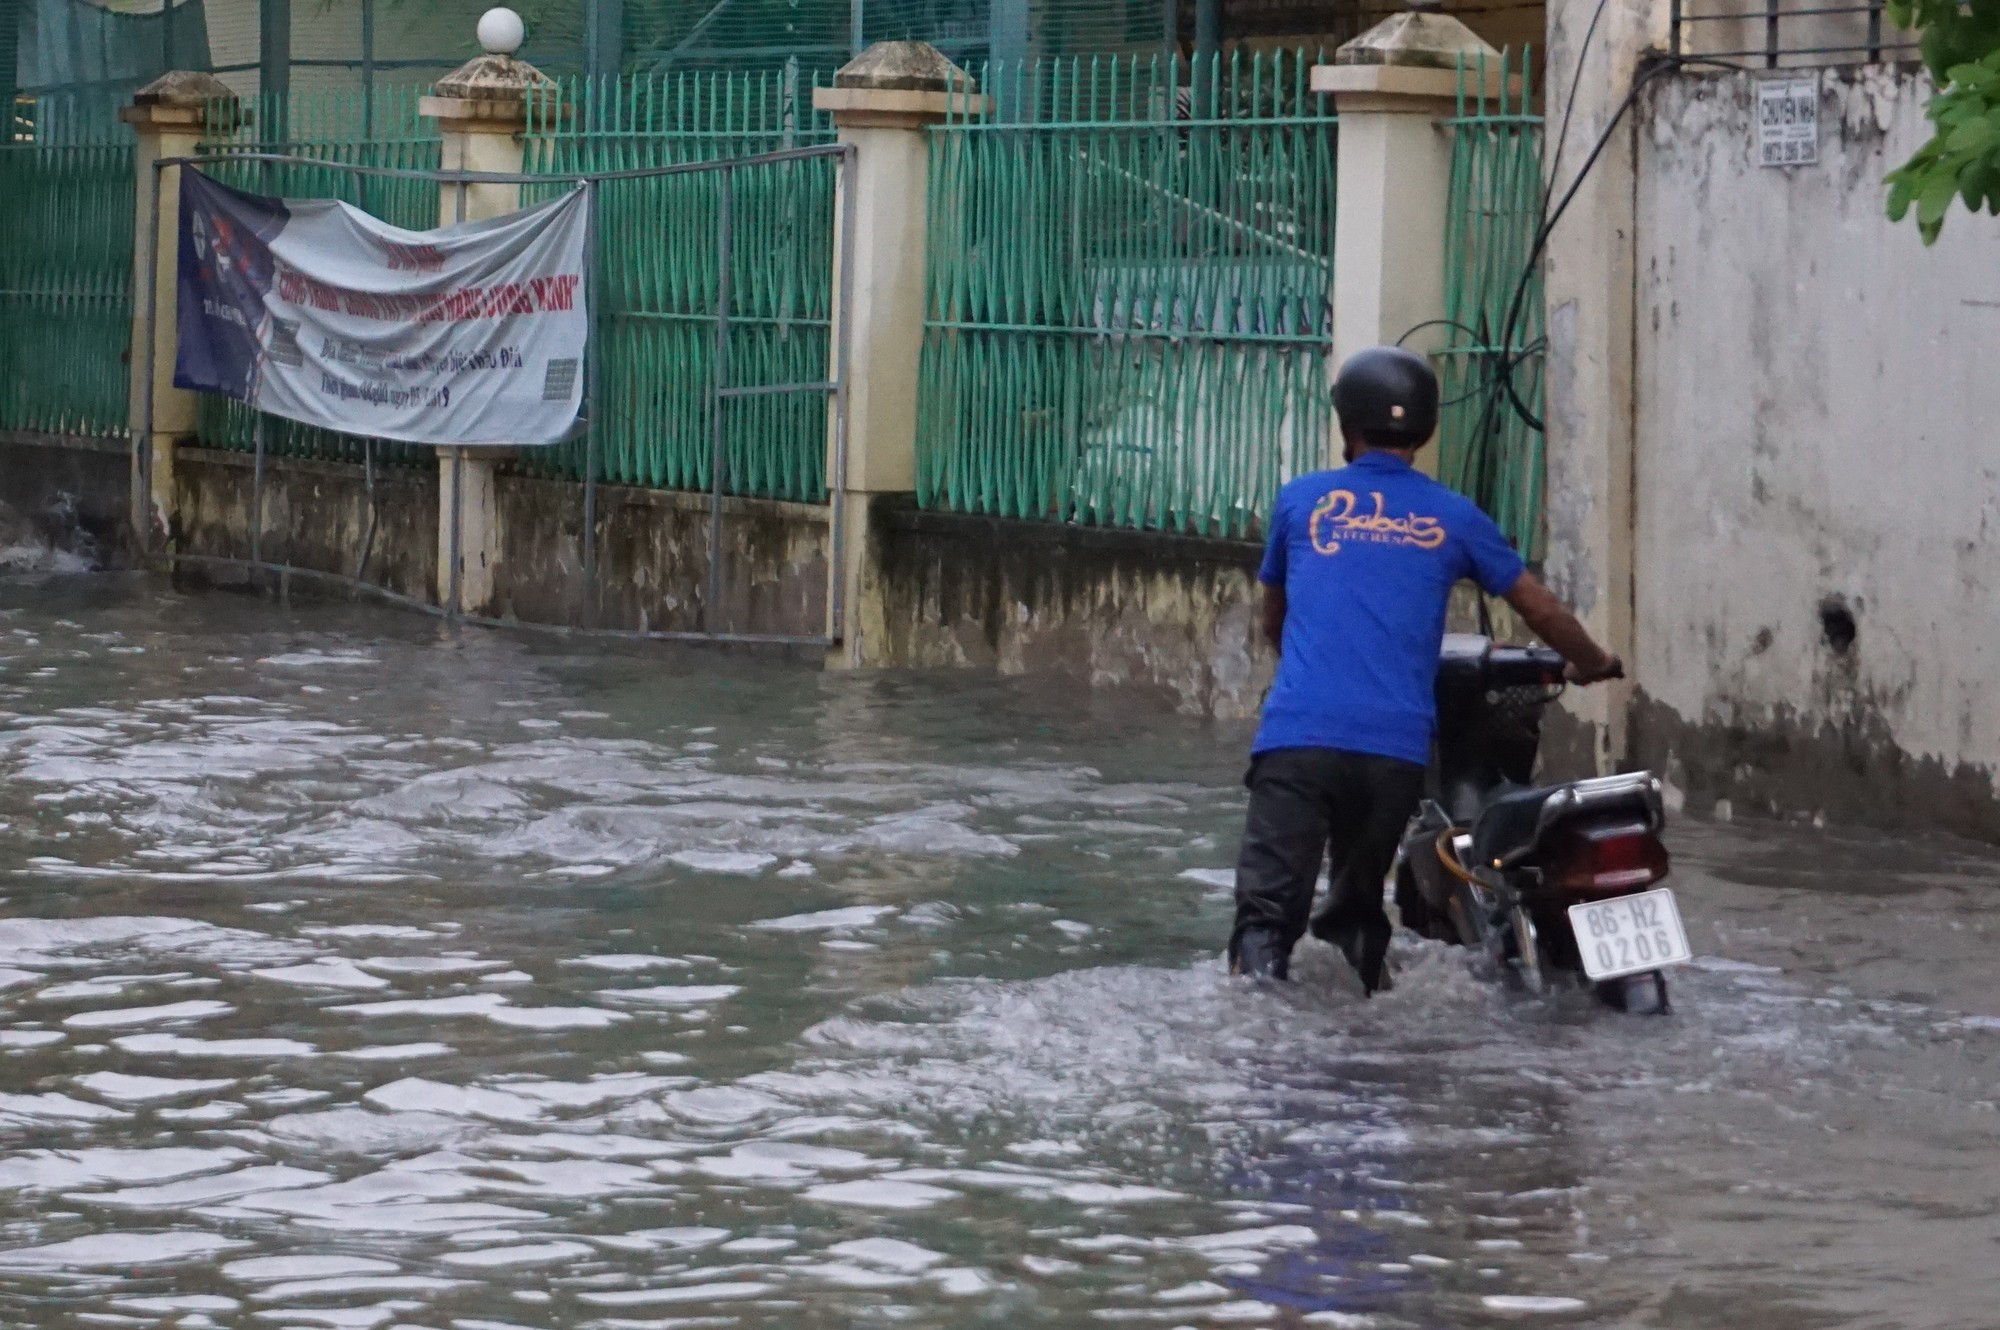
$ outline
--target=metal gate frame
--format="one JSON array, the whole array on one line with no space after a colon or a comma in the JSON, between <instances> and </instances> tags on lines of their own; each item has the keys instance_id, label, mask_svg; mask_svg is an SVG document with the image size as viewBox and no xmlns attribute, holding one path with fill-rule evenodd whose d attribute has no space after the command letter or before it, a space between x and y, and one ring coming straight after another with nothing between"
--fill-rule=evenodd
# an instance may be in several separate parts
<instances>
[{"instance_id":1,"label":"metal gate frame","mask_svg":"<svg viewBox=\"0 0 2000 1330\"><path fill-rule=\"evenodd\" d=\"M721 174L717 230L718 282L710 419L711 453L707 585L699 631L641 631L543 624L466 615L461 604L462 445L420 445L454 448L449 590L441 607L363 581L375 529L373 440L363 440L369 521L353 576L263 560L264 411L255 413L250 559L153 550L151 526L137 533L143 556L165 563L231 567L277 573L285 590L291 576L331 582L458 623L626 639L830 648L844 639L845 508L855 197L855 147L837 142L746 156L605 172L539 174L470 172L367 166L278 153L216 153L158 158L153 162L146 235L153 237L154 256L145 298L145 387L140 429L135 441L139 513L151 514L160 253L158 243L165 170L250 162L340 170L358 176L427 180L455 187L457 217L463 221L469 187L476 184L580 185L589 195L584 265L590 317L585 356L584 576L590 616L595 619L597 600L597 492L600 370L599 189L606 182L692 174ZM721 528L725 489L725 408L735 399L795 393L819 393L828 397L832 418L827 473L829 568L827 633L808 636L725 632L717 627L722 567ZM826 380L766 385L731 385L728 381L734 176L738 170L818 158L838 159L831 365Z\"/></svg>"}]
</instances>

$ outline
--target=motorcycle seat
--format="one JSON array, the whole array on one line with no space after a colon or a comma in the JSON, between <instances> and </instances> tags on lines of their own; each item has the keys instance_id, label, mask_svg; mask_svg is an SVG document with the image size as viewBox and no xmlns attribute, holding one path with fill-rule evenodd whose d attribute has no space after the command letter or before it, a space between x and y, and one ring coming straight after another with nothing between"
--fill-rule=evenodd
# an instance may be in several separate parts
<instances>
[{"instance_id":1,"label":"motorcycle seat","mask_svg":"<svg viewBox=\"0 0 2000 1330\"><path fill-rule=\"evenodd\" d=\"M1494 798L1480 813L1472 828L1473 863L1487 867L1535 839L1538 833L1543 806L1564 787L1552 786L1535 788L1518 788Z\"/></svg>"}]
</instances>

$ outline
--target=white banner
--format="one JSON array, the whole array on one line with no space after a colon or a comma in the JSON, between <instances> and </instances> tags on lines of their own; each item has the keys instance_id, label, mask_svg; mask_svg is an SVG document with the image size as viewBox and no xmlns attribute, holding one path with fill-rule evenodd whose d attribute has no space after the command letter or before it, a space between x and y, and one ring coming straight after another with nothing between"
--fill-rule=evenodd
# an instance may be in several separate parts
<instances>
[{"instance_id":1,"label":"white banner","mask_svg":"<svg viewBox=\"0 0 2000 1330\"><path fill-rule=\"evenodd\" d=\"M356 435L416 443L549 445L571 437L581 409L588 326L584 270L589 195L580 188L555 201L499 218L422 232L402 230L334 200L287 200L242 193L185 167L181 187L177 387L228 395L272 414Z\"/></svg>"}]
</instances>

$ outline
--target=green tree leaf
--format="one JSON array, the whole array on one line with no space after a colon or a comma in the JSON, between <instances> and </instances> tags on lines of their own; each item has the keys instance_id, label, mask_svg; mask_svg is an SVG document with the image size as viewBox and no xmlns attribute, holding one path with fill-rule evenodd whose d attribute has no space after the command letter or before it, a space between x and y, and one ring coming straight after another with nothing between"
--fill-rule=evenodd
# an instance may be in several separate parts
<instances>
[{"instance_id":1,"label":"green tree leaf","mask_svg":"<svg viewBox=\"0 0 2000 1330\"><path fill-rule=\"evenodd\" d=\"M1940 173L1926 179L1917 198L1917 218L1920 228L1926 228L1934 236L1950 203L1957 193L1957 181L1954 176Z\"/></svg>"}]
</instances>

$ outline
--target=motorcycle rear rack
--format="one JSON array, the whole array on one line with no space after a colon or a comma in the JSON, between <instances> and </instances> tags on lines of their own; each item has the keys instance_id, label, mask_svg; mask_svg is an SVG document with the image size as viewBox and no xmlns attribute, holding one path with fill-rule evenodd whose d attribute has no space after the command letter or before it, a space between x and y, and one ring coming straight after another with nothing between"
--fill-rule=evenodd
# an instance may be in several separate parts
<instances>
[{"instance_id":1,"label":"motorcycle rear rack","mask_svg":"<svg viewBox=\"0 0 2000 1330\"><path fill-rule=\"evenodd\" d=\"M1636 796L1645 810L1648 831L1656 834L1664 828L1665 818L1661 781L1652 772L1635 772L1589 779L1559 788L1539 808L1535 835L1502 858L1500 867L1513 868L1539 847L1543 835L1557 823L1582 814L1629 806Z\"/></svg>"}]
</instances>

